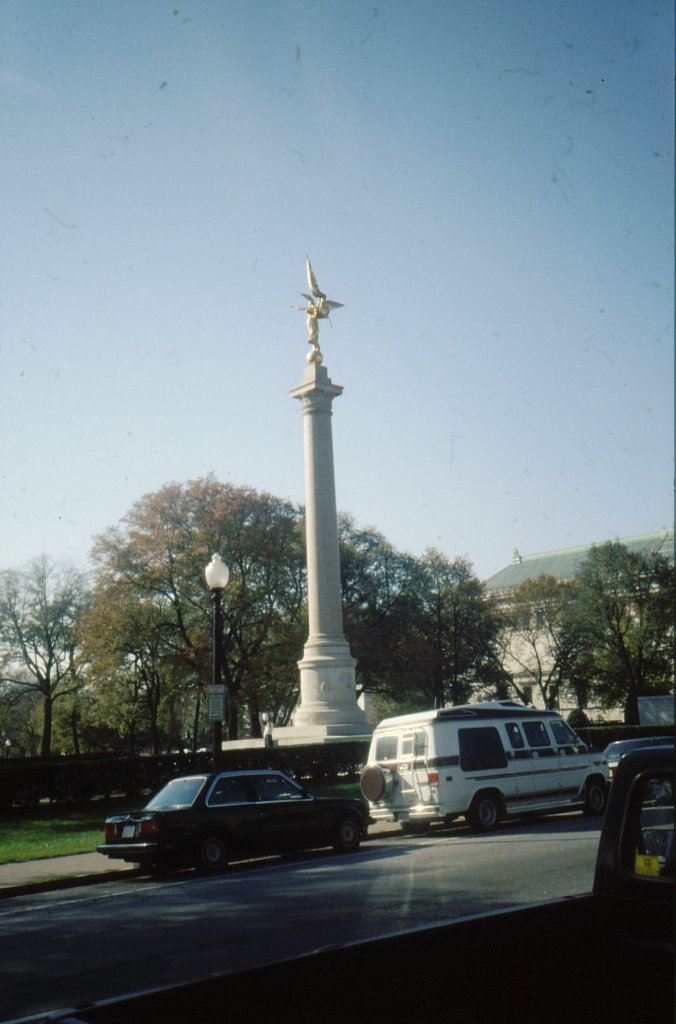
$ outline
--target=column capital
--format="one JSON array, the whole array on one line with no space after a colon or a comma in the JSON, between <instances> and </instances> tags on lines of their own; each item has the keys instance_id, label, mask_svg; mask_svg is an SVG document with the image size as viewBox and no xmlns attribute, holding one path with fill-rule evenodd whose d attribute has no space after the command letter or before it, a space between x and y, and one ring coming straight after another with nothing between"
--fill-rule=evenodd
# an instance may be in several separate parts
<instances>
[{"instance_id":1,"label":"column capital","mask_svg":"<svg viewBox=\"0 0 676 1024\"><path fill-rule=\"evenodd\" d=\"M343 387L335 384L329 379L327 370L322 364L311 363L306 368L302 382L290 391L292 397L299 399L315 396L328 399L329 403L343 392Z\"/></svg>"}]
</instances>

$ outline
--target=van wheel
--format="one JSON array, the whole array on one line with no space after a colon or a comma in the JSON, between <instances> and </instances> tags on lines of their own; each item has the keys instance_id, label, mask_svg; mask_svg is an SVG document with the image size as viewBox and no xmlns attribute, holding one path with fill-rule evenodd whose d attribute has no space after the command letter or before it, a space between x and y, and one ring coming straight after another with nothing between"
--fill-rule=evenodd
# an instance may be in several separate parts
<instances>
[{"instance_id":1,"label":"van wheel","mask_svg":"<svg viewBox=\"0 0 676 1024\"><path fill-rule=\"evenodd\" d=\"M195 866L198 871L205 874L216 874L222 872L227 867L228 861L227 845L222 837L214 835L207 835L199 841Z\"/></svg>"},{"instance_id":2,"label":"van wheel","mask_svg":"<svg viewBox=\"0 0 676 1024\"><path fill-rule=\"evenodd\" d=\"M487 832L495 830L498 826L501 815L501 806L498 797L492 793L487 792L476 794L467 816L472 829L479 832Z\"/></svg>"},{"instance_id":3,"label":"van wheel","mask_svg":"<svg viewBox=\"0 0 676 1024\"><path fill-rule=\"evenodd\" d=\"M605 783L596 777L588 781L585 790L583 810L586 815L593 816L599 816L603 814L605 809L607 791Z\"/></svg>"},{"instance_id":4,"label":"van wheel","mask_svg":"<svg viewBox=\"0 0 676 1024\"><path fill-rule=\"evenodd\" d=\"M340 819L337 824L335 830L332 844L335 851L339 853L343 853L354 852L359 848L361 840L361 835L359 826L356 820L352 816L347 816Z\"/></svg>"}]
</instances>

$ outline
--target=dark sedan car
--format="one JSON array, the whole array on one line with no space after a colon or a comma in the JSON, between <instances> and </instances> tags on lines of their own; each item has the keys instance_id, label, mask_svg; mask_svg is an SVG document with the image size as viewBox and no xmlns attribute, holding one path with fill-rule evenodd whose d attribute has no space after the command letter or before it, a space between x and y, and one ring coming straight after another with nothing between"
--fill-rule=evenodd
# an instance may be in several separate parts
<instances>
[{"instance_id":1,"label":"dark sedan car","mask_svg":"<svg viewBox=\"0 0 676 1024\"><path fill-rule=\"evenodd\" d=\"M276 853L329 845L339 852L356 851L367 832L369 820L368 809L360 799L336 797L314 797L281 771L257 770L194 775L172 779L140 811L110 816L106 819L104 829L105 842L97 847L98 852L157 871L176 866L193 866L202 872L215 873L222 871L230 859L246 854Z\"/></svg>"},{"instance_id":2,"label":"dark sedan car","mask_svg":"<svg viewBox=\"0 0 676 1024\"><path fill-rule=\"evenodd\" d=\"M674 743L673 737L663 736L649 736L625 740L614 741L607 746L603 752L608 762L609 776L609 782L614 778L620 761L631 751L656 746L673 747Z\"/></svg>"}]
</instances>

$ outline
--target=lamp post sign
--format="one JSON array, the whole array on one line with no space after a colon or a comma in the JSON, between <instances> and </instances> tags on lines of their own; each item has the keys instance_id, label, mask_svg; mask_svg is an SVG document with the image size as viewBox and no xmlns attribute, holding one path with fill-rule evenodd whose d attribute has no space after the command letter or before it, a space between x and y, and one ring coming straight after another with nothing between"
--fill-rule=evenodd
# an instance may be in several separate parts
<instances>
[{"instance_id":1,"label":"lamp post sign","mask_svg":"<svg viewBox=\"0 0 676 1024\"><path fill-rule=\"evenodd\" d=\"M208 717L210 722L218 721L223 722L225 715L225 685L208 685Z\"/></svg>"}]
</instances>

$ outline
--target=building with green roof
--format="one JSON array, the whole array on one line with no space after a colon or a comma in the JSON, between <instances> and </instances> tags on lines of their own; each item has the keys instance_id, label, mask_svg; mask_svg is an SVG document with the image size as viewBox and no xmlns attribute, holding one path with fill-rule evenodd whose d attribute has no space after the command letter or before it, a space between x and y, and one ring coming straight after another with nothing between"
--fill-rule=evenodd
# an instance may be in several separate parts
<instances>
[{"instance_id":1,"label":"building with green roof","mask_svg":"<svg viewBox=\"0 0 676 1024\"><path fill-rule=\"evenodd\" d=\"M548 683L555 665L555 645L545 622L539 628L538 619L542 612L535 610L519 625L512 625L504 630L502 665L512 680L519 697L534 706L544 707L542 690ZM591 551L600 544L591 544L530 555L521 555L516 549L510 564L485 581L486 592L504 609L509 609L513 595L524 582L546 576L561 582L574 579ZM662 556L674 565L674 528L617 540L631 552L643 556ZM621 709L607 710L595 707L586 709L589 719L600 720L607 718L616 720L622 716ZM574 709L573 705L560 704L559 708L564 714ZM561 701L569 699L569 694L560 694Z\"/></svg>"},{"instance_id":2,"label":"building with green roof","mask_svg":"<svg viewBox=\"0 0 676 1024\"><path fill-rule=\"evenodd\" d=\"M516 549L510 564L484 582L487 591L498 596L512 592L527 579L534 579L544 575L551 576L558 580L572 579L577 573L591 550L599 543L529 555L522 555ZM660 555L667 558L673 565L674 559L674 528L658 532L617 540L629 550L640 555Z\"/></svg>"}]
</instances>

